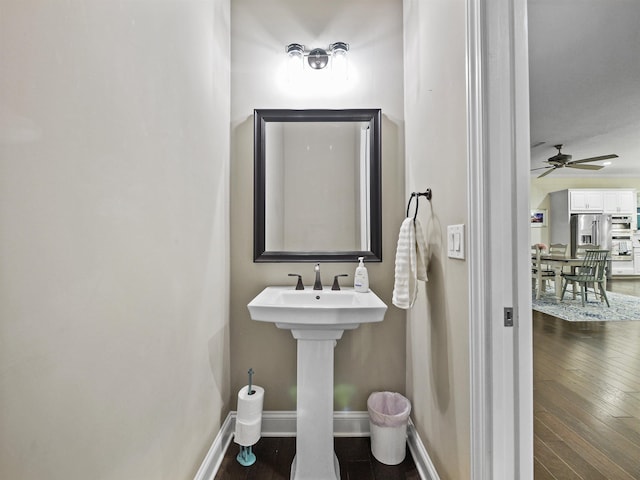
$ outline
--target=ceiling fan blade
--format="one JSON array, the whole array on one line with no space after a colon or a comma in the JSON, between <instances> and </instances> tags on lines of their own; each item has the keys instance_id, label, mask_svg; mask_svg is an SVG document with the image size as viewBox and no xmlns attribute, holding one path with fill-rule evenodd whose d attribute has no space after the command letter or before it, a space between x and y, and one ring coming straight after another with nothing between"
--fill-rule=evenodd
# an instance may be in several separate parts
<instances>
[{"instance_id":1,"label":"ceiling fan blade","mask_svg":"<svg viewBox=\"0 0 640 480\"><path fill-rule=\"evenodd\" d=\"M541 178L553 172L556 168L554 166L553 168L549 168L548 170L537 177L537 178Z\"/></svg>"},{"instance_id":2,"label":"ceiling fan blade","mask_svg":"<svg viewBox=\"0 0 640 480\"><path fill-rule=\"evenodd\" d=\"M550 167L546 166L544 167L540 167L534 168L530 170L532 172L537 170L553 168L555 167Z\"/></svg>"},{"instance_id":3,"label":"ceiling fan blade","mask_svg":"<svg viewBox=\"0 0 640 480\"><path fill-rule=\"evenodd\" d=\"M578 165L572 164L567 164L566 167L571 168L581 169L590 170L599 170L603 168L605 167L601 165L588 165L576 164Z\"/></svg>"},{"instance_id":4,"label":"ceiling fan blade","mask_svg":"<svg viewBox=\"0 0 640 480\"><path fill-rule=\"evenodd\" d=\"M614 154L608 154L610 155L605 155L596 157L592 157L584 159L576 160L568 163L570 164L583 163L584 163L615 158L618 158L618 155Z\"/></svg>"}]
</instances>

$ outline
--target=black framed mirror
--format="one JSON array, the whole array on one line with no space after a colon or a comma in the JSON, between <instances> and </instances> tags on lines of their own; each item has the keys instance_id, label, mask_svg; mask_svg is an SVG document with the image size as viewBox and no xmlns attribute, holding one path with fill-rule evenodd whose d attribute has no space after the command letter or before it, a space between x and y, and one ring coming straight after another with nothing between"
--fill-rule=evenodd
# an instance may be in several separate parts
<instances>
[{"instance_id":1,"label":"black framed mirror","mask_svg":"<svg viewBox=\"0 0 640 480\"><path fill-rule=\"evenodd\" d=\"M381 109L311 110L255 109L254 114L254 262L351 262L362 256L369 262L380 262L382 258L381 199Z\"/></svg>"}]
</instances>

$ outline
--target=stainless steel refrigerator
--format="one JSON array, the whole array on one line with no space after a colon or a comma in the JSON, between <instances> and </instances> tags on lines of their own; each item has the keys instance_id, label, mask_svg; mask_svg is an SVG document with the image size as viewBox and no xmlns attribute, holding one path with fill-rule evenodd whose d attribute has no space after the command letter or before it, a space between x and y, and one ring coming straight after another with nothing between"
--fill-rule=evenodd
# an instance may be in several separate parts
<instances>
[{"instance_id":1,"label":"stainless steel refrigerator","mask_svg":"<svg viewBox=\"0 0 640 480\"><path fill-rule=\"evenodd\" d=\"M570 247L571 257L575 258L577 249L586 246L597 245L599 249L611 250L611 215L595 214L572 214L570 220ZM607 270L607 276L610 276L611 269L609 261L609 267Z\"/></svg>"}]
</instances>

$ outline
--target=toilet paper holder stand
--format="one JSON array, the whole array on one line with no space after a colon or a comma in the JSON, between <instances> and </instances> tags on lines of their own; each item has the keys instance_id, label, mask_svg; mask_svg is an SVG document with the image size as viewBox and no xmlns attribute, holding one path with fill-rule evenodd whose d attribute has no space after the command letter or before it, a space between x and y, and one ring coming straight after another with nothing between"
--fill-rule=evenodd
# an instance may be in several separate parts
<instances>
[{"instance_id":1,"label":"toilet paper holder stand","mask_svg":"<svg viewBox=\"0 0 640 480\"><path fill-rule=\"evenodd\" d=\"M236 458L239 463L244 466L249 466L253 465L256 461L256 457L252 450L252 445L246 446L240 445L240 450ZM253 395L257 392L252 388L252 379L254 372L251 367L248 371L248 380L247 395Z\"/></svg>"},{"instance_id":2,"label":"toilet paper holder stand","mask_svg":"<svg viewBox=\"0 0 640 480\"><path fill-rule=\"evenodd\" d=\"M252 389L252 379L254 372L252 368L251 367L248 371L248 390L247 388L248 395L252 395L255 394L255 390Z\"/></svg>"},{"instance_id":3,"label":"toilet paper holder stand","mask_svg":"<svg viewBox=\"0 0 640 480\"><path fill-rule=\"evenodd\" d=\"M252 446L240 446L240 451L235 459L243 466L249 466L253 465L256 461L256 457L252 450Z\"/></svg>"}]
</instances>

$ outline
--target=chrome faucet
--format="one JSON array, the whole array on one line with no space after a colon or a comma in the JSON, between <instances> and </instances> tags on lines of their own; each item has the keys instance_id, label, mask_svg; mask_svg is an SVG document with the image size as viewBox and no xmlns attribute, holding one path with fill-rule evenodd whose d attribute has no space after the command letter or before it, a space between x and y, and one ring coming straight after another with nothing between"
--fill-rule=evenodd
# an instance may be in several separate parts
<instances>
[{"instance_id":1,"label":"chrome faucet","mask_svg":"<svg viewBox=\"0 0 640 480\"><path fill-rule=\"evenodd\" d=\"M313 288L313 290L322 290L322 285L320 275L320 264L316 264L314 267L315 273L315 282Z\"/></svg>"}]
</instances>

